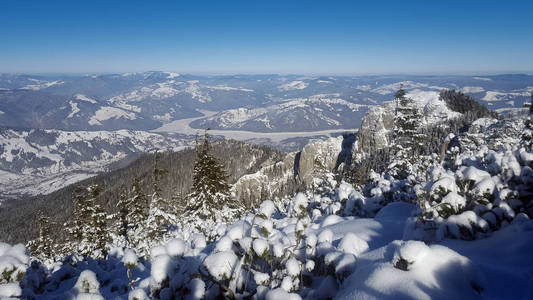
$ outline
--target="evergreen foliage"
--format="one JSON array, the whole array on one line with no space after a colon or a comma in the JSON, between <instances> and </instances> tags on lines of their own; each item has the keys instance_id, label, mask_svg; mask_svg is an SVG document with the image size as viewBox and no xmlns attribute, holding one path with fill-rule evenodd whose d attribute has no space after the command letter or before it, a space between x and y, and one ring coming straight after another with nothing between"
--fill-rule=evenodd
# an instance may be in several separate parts
<instances>
[{"instance_id":1,"label":"evergreen foliage","mask_svg":"<svg viewBox=\"0 0 533 300\"><path fill-rule=\"evenodd\" d=\"M392 153L391 157L393 164L388 167L392 169L392 173L400 178L406 178L410 171L409 166L416 157L420 145L423 144L423 135L419 132L422 119L422 115L412 99L406 97L406 92L401 88L395 93L395 97L396 106L393 131L393 138L391 148Z\"/></svg>"},{"instance_id":2,"label":"evergreen foliage","mask_svg":"<svg viewBox=\"0 0 533 300\"><path fill-rule=\"evenodd\" d=\"M443 90L440 94L440 98L445 101L448 107L452 110L463 114L468 117L470 122L479 118L486 117L498 118L497 113L488 109L484 106L472 98L466 95L459 91L451 90Z\"/></svg>"},{"instance_id":3,"label":"evergreen foliage","mask_svg":"<svg viewBox=\"0 0 533 300\"><path fill-rule=\"evenodd\" d=\"M203 141L196 146L197 156L193 171L193 180L192 191L189 195L186 211L194 215L197 215L203 219L209 218L213 220L216 219L215 212L221 209L225 205L231 206L229 190L230 187L227 181L228 177L223 166L214 156L210 154L210 144L209 137L206 131Z\"/></svg>"},{"instance_id":4,"label":"evergreen foliage","mask_svg":"<svg viewBox=\"0 0 533 300\"><path fill-rule=\"evenodd\" d=\"M115 224L114 232L126 242L127 242L128 238L128 207L128 200L127 189L124 184L121 187L121 192L119 196L119 200L117 204L118 209L117 213L113 214L114 226Z\"/></svg>"},{"instance_id":5,"label":"evergreen foliage","mask_svg":"<svg viewBox=\"0 0 533 300\"><path fill-rule=\"evenodd\" d=\"M101 190L97 184L92 184L87 187L78 186L76 189L76 194L74 199L75 203L72 225L68 230L70 236L69 243L66 244L66 248L74 249L81 255L85 257L105 257L107 254L107 243L111 240L107 226L107 215L101 206L97 203L97 199L101 192Z\"/></svg>"},{"instance_id":6,"label":"evergreen foliage","mask_svg":"<svg viewBox=\"0 0 533 300\"><path fill-rule=\"evenodd\" d=\"M126 193L128 198L133 196L131 190L136 177L141 178L138 185L146 196L146 215L147 217L150 197L153 193L152 173L154 166L154 153L140 155L135 161L123 168L101 174L64 188L47 195L22 199L3 201L0 213L0 240L11 243L25 243L38 237L38 227L34 225L38 223L38 214L42 212L55 221L52 229L56 243L63 243L70 238L63 225L72 221L74 208L73 196L77 185L87 186L94 182L101 186L102 192L99 196L99 202L108 214L118 214L121 206L117 205L124 187L128 189ZM231 140L217 140L210 143L210 153L224 163L225 170L228 175L228 183L234 183L243 175L257 172L264 166L283 160L285 154L266 146L258 146L243 142ZM159 164L169 171L160 180L158 186L164 199L168 200L171 205L165 211L181 215L186 207L186 197L191 191L193 180L193 171L196 155L195 149L187 149L177 152L159 152ZM240 200L250 206L254 203L259 203L266 195L253 194L245 195L237 193ZM291 185L283 186L278 190L269 191L268 197L274 198L294 193L295 189ZM278 165L274 165L269 170L269 176L281 176L285 171ZM231 159L238 156L240 159ZM58 207L62 209L53 209Z\"/></svg>"},{"instance_id":7,"label":"evergreen foliage","mask_svg":"<svg viewBox=\"0 0 533 300\"><path fill-rule=\"evenodd\" d=\"M531 101L529 105L529 114L532 115L533 113L533 92L531 92Z\"/></svg>"},{"instance_id":8,"label":"evergreen foliage","mask_svg":"<svg viewBox=\"0 0 533 300\"><path fill-rule=\"evenodd\" d=\"M39 231L39 235L37 239L30 241L27 246L33 255L42 261L55 258L57 245L56 245L51 237L51 222L49 218L45 216L41 213L38 218Z\"/></svg>"},{"instance_id":9,"label":"evergreen foliage","mask_svg":"<svg viewBox=\"0 0 533 300\"><path fill-rule=\"evenodd\" d=\"M159 167L159 162L160 158L159 153L156 153L154 157L153 180L153 192L150 203L147 224L147 231L148 237L152 240L156 240L164 234L172 223L174 223L171 215L165 211L169 206L161 194L160 184L162 176L168 173L168 170Z\"/></svg>"},{"instance_id":10,"label":"evergreen foliage","mask_svg":"<svg viewBox=\"0 0 533 300\"><path fill-rule=\"evenodd\" d=\"M121 193L121 198L118 204L119 208L118 221L116 217L115 223L120 223L118 235L123 237L123 242L126 247L139 248L146 238L145 224L148 217L148 198L141 188L141 181L137 176L129 192L130 196L128 197L125 192Z\"/></svg>"}]
</instances>

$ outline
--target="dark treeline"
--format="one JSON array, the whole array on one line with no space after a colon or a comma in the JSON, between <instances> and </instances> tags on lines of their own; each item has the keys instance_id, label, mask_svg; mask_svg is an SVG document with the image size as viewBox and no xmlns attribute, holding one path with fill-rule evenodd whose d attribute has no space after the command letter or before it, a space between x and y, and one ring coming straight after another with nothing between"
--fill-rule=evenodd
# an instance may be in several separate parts
<instances>
[{"instance_id":1,"label":"dark treeline","mask_svg":"<svg viewBox=\"0 0 533 300\"><path fill-rule=\"evenodd\" d=\"M474 99L466 95L461 92L453 90L443 90L440 94L440 98L445 101L448 107L452 110L463 114L471 120L475 120L479 118L486 117L490 117L497 118L498 116L496 112L490 110L483 105L479 103Z\"/></svg>"},{"instance_id":2,"label":"dark treeline","mask_svg":"<svg viewBox=\"0 0 533 300\"><path fill-rule=\"evenodd\" d=\"M14 200L3 203L0 209L0 240L10 243L25 242L36 237L38 230L37 220L39 212L53 221L52 230L60 237L67 235L61 226L72 217L73 197L77 186L87 186L93 183L97 184L102 190L97 200L107 213L114 213L118 211L117 205L122 191L130 189L137 177L140 181L140 186L144 193L149 196L153 193L153 171L155 159L155 154L143 154L132 163L125 167L90 178L47 195L20 200ZM212 143L211 152L219 161L223 162L228 175L228 182L233 183L243 175L257 171L263 166L283 159L283 153L266 146L258 146L231 140L222 140ZM177 152L167 152L159 153L159 167L168 170L158 184L162 196L169 201L174 209L184 208L184 196L190 192L193 178L192 174L196 153L194 148Z\"/></svg>"}]
</instances>

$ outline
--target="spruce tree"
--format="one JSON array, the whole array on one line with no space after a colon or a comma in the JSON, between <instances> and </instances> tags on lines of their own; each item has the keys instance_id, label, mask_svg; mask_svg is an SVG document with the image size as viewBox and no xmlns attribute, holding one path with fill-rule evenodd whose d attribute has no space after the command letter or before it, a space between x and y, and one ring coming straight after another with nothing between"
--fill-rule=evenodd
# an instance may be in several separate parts
<instances>
[{"instance_id":1,"label":"spruce tree","mask_svg":"<svg viewBox=\"0 0 533 300\"><path fill-rule=\"evenodd\" d=\"M423 136L419 133L422 115L412 99L408 98L402 87L396 92L394 101L396 105L394 122L393 137L391 148L391 164L389 168L392 174L399 178L406 178L410 172L409 168L412 162L416 160L416 156L423 140Z\"/></svg>"},{"instance_id":2,"label":"spruce tree","mask_svg":"<svg viewBox=\"0 0 533 300\"><path fill-rule=\"evenodd\" d=\"M75 192L73 217L72 226L68 230L70 237L69 245L71 249L76 249L79 254L85 257L92 256L98 258L107 256L107 243L110 242L110 238L107 226L107 215L97 202L99 196L101 191L97 184L92 184L85 188L80 186L76 188Z\"/></svg>"},{"instance_id":3,"label":"spruce tree","mask_svg":"<svg viewBox=\"0 0 533 300\"><path fill-rule=\"evenodd\" d=\"M27 246L30 251L31 255L38 258L39 260L44 261L48 259L53 259L56 254L56 246L51 236L51 230L52 224L49 218L40 213L38 217L39 230L39 234L38 238L29 242Z\"/></svg>"},{"instance_id":4,"label":"spruce tree","mask_svg":"<svg viewBox=\"0 0 533 300\"><path fill-rule=\"evenodd\" d=\"M529 105L529 115L533 115L533 92L531 92L531 101Z\"/></svg>"},{"instance_id":5,"label":"spruce tree","mask_svg":"<svg viewBox=\"0 0 533 300\"><path fill-rule=\"evenodd\" d=\"M129 247L137 249L146 239L146 224L148 216L148 198L141 188L141 183L140 178L136 177L131 189L131 197L129 197L125 204L127 212L126 221L127 219L127 242Z\"/></svg>"},{"instance_id":6,"label":"spruce tree","mask_svg":"<svg viewBox=\"0 0 533 300\"><path fill-rule=\"evenodd\" d=\"M229 191L230 187L227 181L228 177L223 166L215 157L210 154L210 144L209 137L206 130L202 143L197 143L196 150L197 156L194 167L193 174L193 182L192 191L188 196L186 210L190 215L199 217L202 219L207 219L216 220L216 212L222 209L224 205L233 206L229 201L230 195Z\"/></svg>"},{"instance_id":7,"label":"spruce tree","mask_svg":"<svg viewBox=\"0 0 533 300\"><path fill-rule=\"evenodd\" d=\"M76 186L74 193L74 204L73 211L72 226L67 229L69 236L69 242L74 243L76 247L82 243L84 238L83 229L86 224L86 219L89 213L88 210L89 206L87 193L87 189L82 186Z\"/></svg>"},{"instance_id":8,"label":"spruce tree","mask_svg":"<svg viewBox=\"0 0 533 300\"><path fill-rule=\"evenodd\" d=\"M119 243L120 245L127 246L128 240L128 211L130 209L129 204L129 200L126 186L122 184L119 199L117 204L118 212L113 215L114 227L115 225L114 231L120 240Z\"/></svg>"},{"instance_id":9,"label":"spruce tree","mask_svg":"<svg viewBox=\"0 0 533 300\"><path fill-rule=\"evenodd\" d=\"M94 204L91 210L91 226L88 228L90 229L88 237L89 244L92 248L91 252L94 256L104 258L107 256L107 245L111 240L107 226L107 215L103 208L100 205L93 202ZM93 199L96 200L96 196Z\"/></svg>"},{"instance_id":10,"label":"spruce tree","mask_svg":"<svg viewBox=\"0 0 533 300\"><path fill-rule=\"evenodd\" d=\"M161 238L168 228L173 222L172 216L164 211L167 209L168 205L161 194L161 178L169 171L159 167L160 163L160 155L157 151L154 156L154 168L152 173L153 177L153 191L150 203L149 212L147 223L148 236L152 241L156 241Z\"/></svg>"}]
</instances>

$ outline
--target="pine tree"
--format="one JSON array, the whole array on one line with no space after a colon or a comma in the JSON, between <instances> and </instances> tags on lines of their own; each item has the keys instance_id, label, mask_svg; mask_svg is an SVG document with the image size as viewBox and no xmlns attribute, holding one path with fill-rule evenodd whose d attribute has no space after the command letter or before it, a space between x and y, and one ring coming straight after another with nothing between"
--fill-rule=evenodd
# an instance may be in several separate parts
<instances>
[{"instance_id":1,"label":"pine tree","mask_svg":"<svg viewBox=\"0 0 533 300\"><path fill-rule=\"evenodd\" d=\"M213 156L209 153L210 149L210 144L209 137L206 130L202 143L196 146L197 157L195 163L193 173L193 181L192 192L188 195L187 200L186 211L193 216L197 216L203 219L208 219L215 220L217 211L221 210L224 205L233 206L229 201L230 197L229 192L230 187L227 181L227 175L222 164Z\"/></svg>"},{"instance_id":2,"label":"pine tree","mask_svg":"<svg viewBox=\"0 0 533 300\"><path fill-rule=\"evenodd\" d=\"M114 214L112 218L114 222L115 228L114 226L114 231L120 240L119 244L126 247L128 242L128 215L130 207L129 206L129 199L127 193L127 189L125 185L121 185L121 191L119 196L119 200L116 206L118 207L118 212Z\"/></svg>"},{"instance_id":3,"label":"pine tree","mask_svg":"<svg viewBox=\"0 0 533 300\"><path fill-rule=\"evenodd\" d=\"M533 92L531 92L531 101L529 105L529 115L533 115Z\"/></svg>"},{"instance_id":4,"label":"pine tree","mask_svg":"<svg viewBox=\"0 0 533 300\"><path fill-rule=\"evenodd\" d=\"M395 94L395 100L396 105L393 132L393 139L391 147L391 164L389 168L392 174L399 178L406 178L410 172L409 167L415 159L424 137L419 133L422 116L418 108L412 99L406 97L406 92L401 87Z\"/></svg>"},{"instance_id":5,"label":"pine tree","mask_svg":"<svg viewBox=\"0 0 533 300\"><path fill-rule=\"evenodd\" d=\"M131 197L129 197L125 203L127 214L126 218L127 222L127 242L129 247L137 249L146 239L146 224L148 216L148 198L141 188L140 178L136 177L131 189Z\"/></svg>"},{"instance_id":6,"label":"pine tree","mask_svg":"<svg viewBox=\"0 0 533 300\"><path fill-rule=\"evenodd\" d=\"M74 206L73 211L72 226L67 228L69 235L69 242L74 243L76 246L82 243L84 237L83 233L83 229L86 224L86 217L88 214L88 210L87 212L89 206L87 194L87 189L82 186L77 186L74 192Z\"/></svg>"},{"instance_id":7,"label":"pine tree","mask_svg":"<svg viewBox=\"0 0 533 300\"><path fill-rule=\"evenodd\" d=\"M152 241L156 241L161 238L163 234L167 231L168 226L172 224L173 222L172 216L165 211L168 205L161 194L160 182L163 176L169 171L159 167L160 154L157 151L154 156L153 183L153 192L150 203L149 212L147 223L148 236Z\"/></svg>"},{"instance_id":8,"label":"pine tree","mask_svg":"<svg viewBox=\"0 0 533 300\"><path fill-rule=\"evenodd\" d=\"M99 257L105 258L107 255L107 245L111 240L107 226L107 215L102 207L98 204L94 204L91 210L91 225L89 228L89 234L87 239L92 247L91 251L94 256ZM96 200L96 196L93 199Z\"/></svg>"},{"instance_id":9,"label":"pine tree","mask_svg":"<svg viewBox=\"0 0 533 300\"><path fill-rule=\"evenodd\" d=\"M97 184L92 184L85 188L80 186L75 189L75 202L72 225L68 230L70 235L70 239L68 247L72 249L76 249L79 254L85 257L91 256L99 258L107 255L107 243L110 242L110 238L107 226L107 215L101 207L96 201L99 196L101 191Z\"/></svg>"},{"instance_id":10,"label":"pine tree","mask_svg":"<svg viewBox=\"0 0 533 300\"><path fill-rule=\"evenodd\" d=\"M36 257L42 261L49 259L53 259L56 254L56 246L51 236L51 230L52 224L49 218L45 216L41 213L38 217L39 230L39 234L38 238L29 242L27 246L32 256Z\"/></svg>"}]
</instances>

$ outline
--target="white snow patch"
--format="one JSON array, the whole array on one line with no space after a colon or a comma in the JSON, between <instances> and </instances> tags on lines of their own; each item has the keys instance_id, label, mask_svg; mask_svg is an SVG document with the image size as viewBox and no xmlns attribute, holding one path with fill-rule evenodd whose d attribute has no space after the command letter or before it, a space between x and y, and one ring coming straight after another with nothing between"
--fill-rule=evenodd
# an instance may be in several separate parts
<instances>
[{"instance_id":1,"label":"white snow patch","mask_svg":"<svg viewBox=\"0 0 533 300\"><path fill-rule=\"evenodd\" d=\"M3 284L0 284L0 298L3 299L11 298L20 297L22 293L22 289L20 287L18 283L7 283Z\"/></svg>"},{"instance_id":2,"label":"white snow patch","mask_svg":"<svg viewBox=\"0 0 533 300\"><path fill-rule=\"evenodd\" d=\"M303 81L298 80L296 81L292 81L288 83L278 86L278 90L279 89L283 91L297 90L301 90L307 88L309 84Z\"/></svg>"},{"instance_id":3,"label":"white snow patch","mask_svg":"<svg viewBox=\"0 0 533 300\"><path fill-rule=\"evenodd\" d=\"M126 111L115 107L105 106L96 111L94 116L92 116L88 123L91 125L102 125L101 121L112 119L112 118L117 119L122 118L132 120L136 119L135 113Z\"/></svg>"},{"instance_id":4,"label":"white snow patch","mask_svg":"<svg viewBox=\"0 0 533 300\"><path fill-rule=\"evenodd\" d=\"M55 85L60 85L64 83L63 81L58 81L48 82L46 81L34 80L39 83L31 85L28 85L22 88L24 90L34 90L34 91L43 89L48 88Z\"/></svg>"},{"instance_id":5,"label":"white snow patch","mask_svg":"<svg viewBox=\"0 0 533 300\"><path fill-rule=\"evenodd\" d=\"M230 87L228 86L218 85L216 86L207 86L206 88L214 90L232 91L238 91L249 92L253 92L255 91L251 89L241 88Z\"/></svg>"},{"instance_id":6,"label":"white snow patch","mask_svg":"<svg viewBox=\"0 0 533 300\"><path fill-rule=\"evenodd\" d=\"M485 91L483 87L473 86L466 86L459 90L462 92L465 93L480 93Z\"/></svg>"},{"instance_id":7,"label":"white snow patch","mask_svg":"<svg viewBox=\"0 0 533 300\"><path fill-rule=\"evenodd\" d=\"M186 249L186 245L184 241L182 239L178 238L174 238L167 242L166 246L166 250L167 254L173 257L180 257L184 255Z\"/></svg>"},{"instance_id":8,"label":"white snow patch","mask_svg":"<svg viewBox=\"0 0 533 300\"><path fill-rule=\"evenodd\" d=\"M128 268L132 268L136 266L138 261L138 258L136 254L135 250L131 249L126 249L124 252L124 257L123 255L122 261Z\"/></svg>"},{"instance_id":9,"label":"white snow patch","mask_svg":"<svg viewBox=\"0 0 533 300\"><path fill-rule=\"evenodd\" d=\"M259 238L254 240L253 241L252 246L255 253L260 257L264 256L263 255L269 248L268 242L266 240Z\"/></svg>"},{"instance_id":10,"label":"white snow patch","mask_svg":"<svg viewBox=\"0 0 533 300\"><path fill-rule=\"evenodd\" d=\"M81 94L76 94L75 97L75 99L82 101L84 101L94 104L98 103L97 102L97 101L85 95Z\"/></svg>"},{"instance_id":11,"label":"white snow patch","mask_svg":"<svg viewBox=\"0 0 533 300\"><path fill-rule=\"evenodd\" d=\"M353 233L350 232L345 235L340 242L338 248L338 250L346 253L354 254L352 255L358 256L369 249L369 246L367 242L359 237Z\"/></svg>"},{"instance_id":12,"label":"white snow patch","mask_svg":"<svg viewBox=\"0 0 533 300\"><path fill-rule=\"evenodd\" d=\"M180 74L172 72L166 72L166 74L168 74L167 78L170 79L176 78L180 76Z\"/></svg>"},{"instance_id":13,"label":"white snow patch","mask_svg":"<svg viewBox=\"0 0 533 300\"><path fill-rule=\"evenodd\" d=\"M71 118L79 112L80 112L80 110L77 106L77 103L70 101L69 102L69 103L71 107L71 111L67 117L67 119Z\"/></svg>"}]
</instances>

